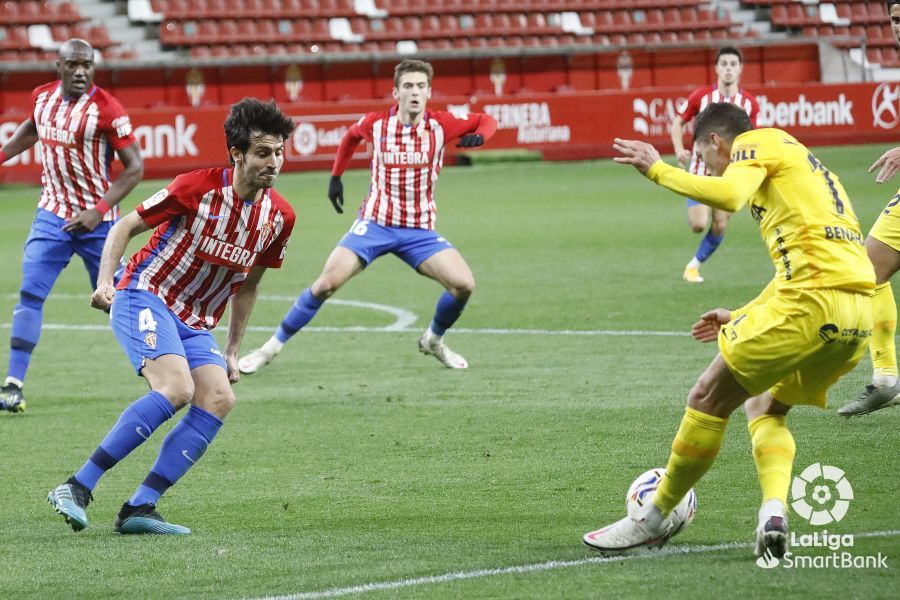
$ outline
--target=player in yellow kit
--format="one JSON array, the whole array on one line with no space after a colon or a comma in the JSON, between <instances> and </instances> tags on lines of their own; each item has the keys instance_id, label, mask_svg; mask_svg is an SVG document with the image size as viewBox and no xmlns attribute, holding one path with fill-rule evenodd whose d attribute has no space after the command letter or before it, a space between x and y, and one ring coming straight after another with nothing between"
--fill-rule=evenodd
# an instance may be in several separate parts
<instances>
[{"instance_id":1,"label":"player in yellow kit","mask_svg":"<svg viewBox=\"0 0 900 600\"><path fill-rule=\"evenodd\" d=\"M874 326L870 349L873 366L873 380L854 401L839 409L838 413L844 417L863 415L900 403L900 384L896 354L895 339L897 320L897 309L890 280L900 267L900 189L890 201L872 228L866 241L867 253L875 269L876 277L875 293L872 301ZM900 169L900 146L887 151L870 167L869 172L879 169L876 179L876 183L887 183ZM900 0L887 0L892 32L896 42L900 47Z\"/></svg>"},{"instance_id":2,"label":"player in yellow kit","mask_svg":"<svg viewBox=\"0 0 900 600\"><path fill-rule=\"evenodd\" d=\"M634 165L644 176L678 194L733 213L748 204L773 260L776 276L757 298L735 312L719 308L703 314L691 333L703 342L718 341L720 351L689 393L686 411L674 440L665 475L654 496L638 513L582 537L585 544L600 551L615 552L663 545L673 534L669 513L712 465L721 444L729 415L744 404L763 498L759 514L756 552L783 556L787 548L787 496L796 444L785 423L790 407L803 404L825 407L827 389L863 357L872 331L871 297L875 278L852 207L840 182L807 148L784 131L773 129L754 130L744 110L729 104L712 104L699 115L694 133L698 150L714 177L692 175L662 162L657 151L645 142L616 139L617 162Z\"/></svg>"}]
</instances>

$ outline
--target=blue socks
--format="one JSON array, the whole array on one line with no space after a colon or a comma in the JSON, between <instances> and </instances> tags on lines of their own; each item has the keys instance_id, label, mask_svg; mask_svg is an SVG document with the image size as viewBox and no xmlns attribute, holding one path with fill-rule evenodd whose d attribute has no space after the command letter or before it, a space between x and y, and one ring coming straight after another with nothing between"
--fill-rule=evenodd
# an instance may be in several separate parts
<instances>
[{"instance_id":1,"label":"blue socks","mask_svg":"<svg viewBox=\"0 0 900 600\"><path fill-rule=\"evenodd\" d=\"M175 409L164 395L156 391L152 391L134 402L125 409L116 423L85 464L75 475L76 480L90 490L94 489L101 476L141 444L163 423L175 414Z\"/></svg>"},{"instance_id":2,"label":"blue socks","mask_svg":"<svg viewBox=\"0 0 900 600\"><path fill-rule=\"evenodd\" d=\"M700 263L705 262L717 249L724 238L724 234L717 236L712 233L712 230L709 230L701 242L695 256Z\"/></svg>"},{"instance_id":3,"label":"blue socks","mask_svg":"<svg viewBox=\"0 0 900 600\"><path fill-rule=\"evenodd\" d=\"M214 438L223 424L222 420L211 413L192 405L183 418L170 432L163 441L158 457L149 474L128 502L131 506L138 506L149 503L156 505L161 495L174 484L198 461Z\"/></svg>"},{"instance_id":4,"label":"blue socks","mask_svg":"<svg viewBox=\"0 0 900 600\"><path fill-rule=\"evenodd\" d=\"M276 332L275 337L282 343L286 342L312 319L324 302L318 299L311 293L310 289L306 288L301 294L286 315Z\"/></svg>"},{"instance_id":5,"label":"blue socks","mask_svg":"<svg viewBox=\"0 0 900 600\"><path fill-rule=\"evenodd\" d=\"M24 291L20 291L20 301L15 305L12 318L10 353L8 365L8 376L24 382L33 351L39 340L41 332L42 314L44 299Z\"/></svg>"},{"instance_id":6,"label":"blue socks","mask_svg":"<svg viewBox=\"0 0 900 600\"><path fill-rule=\"evenodd\" d=\"M431 331L438 336L443 336L446 331L454 324L461 314L466 306L467 300L458 300L448 292L445 291L438 300L434 317L430 326Z\"/></svg>"}]
</instances>

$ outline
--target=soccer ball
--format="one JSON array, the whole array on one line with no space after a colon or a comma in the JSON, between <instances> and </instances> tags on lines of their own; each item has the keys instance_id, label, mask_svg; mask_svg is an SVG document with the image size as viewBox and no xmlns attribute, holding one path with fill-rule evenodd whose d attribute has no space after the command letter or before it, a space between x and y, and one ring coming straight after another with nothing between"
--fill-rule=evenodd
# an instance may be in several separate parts
<instances>
[{"instance_id":1,"label":"soccer ball","mask_svg":"<svg viewBox=\"0 0 900 600\"><path fill-rule=\"evenodd\" d=\"M626 506L628 515L632 516L652 498L665 473L665 468L654 468L638 476L631 485L626 496ZM668 516L674 525L668 537L672 537L686 528L692 521L696 512L697 500L695 491L691 489Z\"/></svg>"}]
</instances>

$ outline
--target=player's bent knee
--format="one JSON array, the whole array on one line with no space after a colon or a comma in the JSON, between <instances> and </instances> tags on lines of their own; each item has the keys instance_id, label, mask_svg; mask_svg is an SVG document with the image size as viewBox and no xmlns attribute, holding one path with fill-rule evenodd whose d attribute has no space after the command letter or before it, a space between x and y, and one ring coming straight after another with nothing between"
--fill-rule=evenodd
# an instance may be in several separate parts
<instances>
[{"instance_id":1,"label":"player's bent knee","mask_svg":"<svg viewBox=\"0 0 900 600\"><path fill-rule=\"evenodd\" d=\"M453 286L450 292L454 297L460 300L468 300L475 290L475 283L474 278L470 278Z\"/></svg>"},{"instance_id":2,"label":"player's bent knee","mask_svg":"<svg viewBox=\"0 0 900 600\"><path fill-rule=\"evenodd\" d=\"M205 410L212 413L220 418L224 418L233 408L236 402L235 395L229 387L217 387L198 397L194 398L194 403Z\"/></svg>"},{"instance_id":3,"label":"player's bent knee","mask_svg":"<svg viewBox=\"0 0 900 600\"><path fill-rule=\"evenodd\" d=\"M314 283L311 287L311 292L318 300L323 301L329 298L345 283L338 278L327 275L321 275Z\"/></svg>"},{"instance_id":4,"label":"player's bent knee","mask_svg":"<svg viewBox=\"0 0 900 600\"><path fill-rule=\"evenodd\" d=\"M698 224L692 223L690 224L692 232L697 233L702 233L705 229L705 224Z\"/></svg>"},{"instance_id":5,"label":"player's bent knee","mask_svg":"<svg viewBox=\"0 0 900 600\"><path fill-rule=\"evenodd\" d=\"M176 410L181 408L190 403L193 397L195 389L192 382L189 380L186 382L168 382L154 389L166 397Z\"/></svg>"}]
</instances>

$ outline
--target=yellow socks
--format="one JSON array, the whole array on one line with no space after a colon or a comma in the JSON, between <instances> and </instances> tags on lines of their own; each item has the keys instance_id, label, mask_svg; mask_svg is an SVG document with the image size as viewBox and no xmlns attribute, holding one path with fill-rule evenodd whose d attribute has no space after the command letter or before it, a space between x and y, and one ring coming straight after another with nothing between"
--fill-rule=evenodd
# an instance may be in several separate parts
<instances>
[{"instance_id":1,"label":"yellow socks","mask_svg":"<svg viewBox=\"0 0 900 600\"><path fill-rule=\"evenodd\" d=\"M872 305L874 326L872 338L870 342L870 351L876 378L881 377L896 378L898 373L895 344L895 336L897 321L897 309L893 295L890 281L875 286L875 293L872 299Z\"/></svg>"},{"instance_id":2,"label":"yellow socks","mask_svg":"<svg viewBox=\"0 0 900 600\"><path fill-rule=\"evenodd\" d=\"M786 508L791 476L792 465L796 448L794 440L786 425L786 416L764 415L754 419L748 423L752 441L752 450L764 501L779 498Z\"/></svg>"},{"instance_id":3,"label":"yellow socks","mask_svg":"<svg viewBox=\"0 0 900 600\"><path fill-rule=\"evenodd\" d=\"M672 450L666 468L666 473L653 498L653 503L664 515L668 515L683 497L706 472L714 461L721 445L728 420L710 415L687 407L679 429L672 444Z\"/></svg>"}]
</instances>

